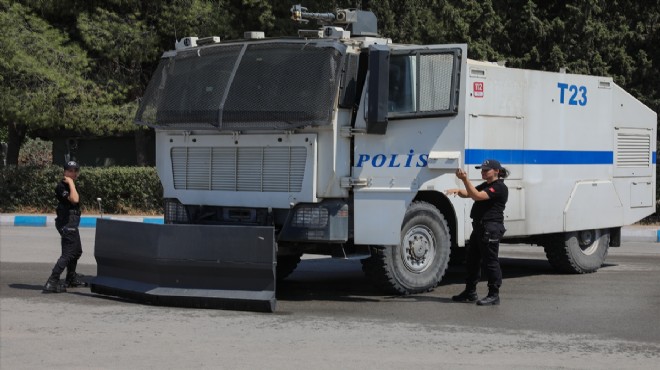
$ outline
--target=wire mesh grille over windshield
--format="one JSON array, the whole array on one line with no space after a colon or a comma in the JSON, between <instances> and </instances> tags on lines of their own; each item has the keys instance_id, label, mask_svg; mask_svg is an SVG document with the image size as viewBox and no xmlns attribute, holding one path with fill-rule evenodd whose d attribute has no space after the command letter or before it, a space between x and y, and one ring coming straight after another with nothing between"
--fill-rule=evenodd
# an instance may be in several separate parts
<instances>
[{"instance_id":1,"label":"wire mesh grille over windshield","mask_svg":"<svg viewBox=\"0 0 660 370\"><path fill-rule=\"evenodd\" d=\"M215 46L180 52L174 57L162 60L148 87L136 118L139 123L158 127L188 129L199 128L217 128L229 130L264 129L282 129L312 125L325 125L330 123L339 82L343 48L338 44L327 44L290 43L282 42Z\"/></svg>"}]
</instances>

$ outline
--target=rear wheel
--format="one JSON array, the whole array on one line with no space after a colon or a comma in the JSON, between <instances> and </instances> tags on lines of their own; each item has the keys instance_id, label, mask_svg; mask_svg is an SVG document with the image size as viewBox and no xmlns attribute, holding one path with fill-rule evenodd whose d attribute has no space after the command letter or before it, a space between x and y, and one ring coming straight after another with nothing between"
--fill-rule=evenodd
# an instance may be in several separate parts
<instances>
[{"instance_id":1,"label":"rear wheel","mask_svg":"<svg viewBox=\"0 0 660 370\"><path fill-rule=\"evenodd\" d=\"M561 272L582 274L595 272L601 267L607 257L610 238L608 229L596 229L594 230L586 230L548 235L542 245L543 245L548 260L554 268Z\"/></svg>"},{"instance_id":2,"label":"rear wheel","mask_svg":"<svg viewBox=\"0 0 660 370\"><path fill-rule=\"evenodd\" d=\"M451 241L449 230L445 219L438 209L426 202L413 202L406 212L401 231L401 244L382 248L374 248L372 256L363 262L365 274L382 289L398 294L407 294L423 292L432 290L440 281L445 272L448 265Z\"/></svg>"}]
</instances>

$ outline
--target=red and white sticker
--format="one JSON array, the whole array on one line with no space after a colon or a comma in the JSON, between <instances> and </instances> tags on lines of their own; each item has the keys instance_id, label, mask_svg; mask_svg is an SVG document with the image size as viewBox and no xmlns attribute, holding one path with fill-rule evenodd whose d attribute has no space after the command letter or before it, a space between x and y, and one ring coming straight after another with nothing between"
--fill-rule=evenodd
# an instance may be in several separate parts
<instances>
[{"instance_id":1,"label":"red and white sticker","mask_svg":"<svg viewBox=\"0 0 660 370\"><path fill-rule=\"evenodd\" d=\"M473 85L473 96L476 98L483 98L484 96L484 82L474 82Z\"/></svg>"}]
</instances>

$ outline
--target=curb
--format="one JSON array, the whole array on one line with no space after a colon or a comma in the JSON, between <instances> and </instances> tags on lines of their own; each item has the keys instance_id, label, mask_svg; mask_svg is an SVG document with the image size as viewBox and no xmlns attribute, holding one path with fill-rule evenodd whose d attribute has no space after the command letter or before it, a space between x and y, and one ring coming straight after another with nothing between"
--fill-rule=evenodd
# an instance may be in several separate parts
<instances>
[{"instance_id":1,"label":"curb","mask_svg":"<svg viewBox=\"0 0 660 370\"><path fill-rule=\"evenodd\" d=\"M660 242L660 231L657 227L649 227L630 226L626 227L622 227L621 232L621 239L626 241L645 242Z\"/></svg>"},{"instance_id":2,"label":"curb","mask_svg":"<svg viewBox=\"0 0 660 370\"><path fill-rule=\"evenodd\" d=\"M54 226L56 216L52 215L0 215L0 226L16 226L39 227ZM160 224L164 224L164 217L125 216L82 216L81 218L79 227L84 228L92 228L96 227L96 223L99 218L115 220Z\"/></svg>"}]
</instances>

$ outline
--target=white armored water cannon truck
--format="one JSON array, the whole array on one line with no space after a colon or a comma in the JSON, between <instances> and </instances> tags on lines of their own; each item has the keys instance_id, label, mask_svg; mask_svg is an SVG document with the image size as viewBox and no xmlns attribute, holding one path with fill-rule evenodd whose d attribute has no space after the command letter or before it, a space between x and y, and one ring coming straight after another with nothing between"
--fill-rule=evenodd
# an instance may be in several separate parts
<instances>
[{"instance_id":1,"label":"white armored water cannon truck","mask_svg":"<svg viewBox=\"0 0 660 370\"><path fill-rule=\"evenodd\" d=\"M515 69L467 59L467 45L400 45L378 36L373 12L340 9L337 13L309 13L299 5L291 9L295 20L317 19L323 26L320 30L300 30L297 38L265 38L261 32L247 32L242 40L222 41L217 38L186 38L177 43L175 50L165 52L140 105L136 122L156 129L157 168L165 193L165 225L157 225L105 220L98 221L95 250L98 272L91 291L154 303L274 311L276 280L293 272L303 253L362 258L365 274L383 289L403 295L433 289L441 280L449 263L450 251L463 249L471 231L471 200L445 196L444 190L459 186L454 170L462 167L473 181L480 182L480 172L473 168L487 158L497 158L510 172L505 222L507 240L542 245L552 266L569 273L594 273L604 262L609 247L620 245L620 228L655 212L657 115L606 77Z\"/></svg>"}]
</instances>

